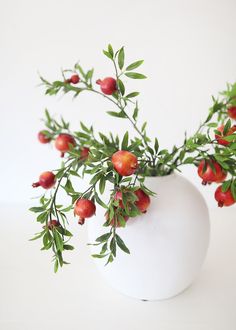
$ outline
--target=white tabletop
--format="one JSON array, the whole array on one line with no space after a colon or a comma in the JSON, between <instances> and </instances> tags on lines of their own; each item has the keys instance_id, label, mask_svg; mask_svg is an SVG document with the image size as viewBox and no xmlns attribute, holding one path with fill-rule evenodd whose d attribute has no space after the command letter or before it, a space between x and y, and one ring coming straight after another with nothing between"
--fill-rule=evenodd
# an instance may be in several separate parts
<instances>
[{"instance_id":1,"label":"white tabletop","mask_svg":"<svg viewBox=\"0 0 236 330\"><path fill-rule=\"evenodd\" d=\"M143 302L123 296L108 286L98 273L89 255L89 251L86 245L86 228L77 226L75 222L72 226L75 234L73 240L76 250L68 252L68 260L72 263L55 275L52 268L50 252L40 252L40 242L29 242L28 240L36 232L40 230L39 224L35 223L34 218L27 210L27 206L2 205L1 210L0 267L0 330L60 330L64 329L77 330L117 329L174 330L236 330L236 225L235 208L228 208L211 211L211 240L208 255L199 277L191 287L180 295L172 299L160 302Z\"/></svg>"}]
</instances>

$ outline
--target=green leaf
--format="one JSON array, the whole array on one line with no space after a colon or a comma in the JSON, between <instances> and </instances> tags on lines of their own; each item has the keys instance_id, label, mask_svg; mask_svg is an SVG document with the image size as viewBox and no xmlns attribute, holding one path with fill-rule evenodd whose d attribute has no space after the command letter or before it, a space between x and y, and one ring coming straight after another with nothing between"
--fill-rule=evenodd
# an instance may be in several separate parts
<instances>
[{"instance_id":1,"label":"green leaf","mask_svg":"<svg viewBox=\"0 0 236 330\"><path fill-rule=\"evenodd\" d=\"M139 60L137 61L136 61L129 65L126 69L128 71L130 71L137 68L143 64L141 63L145 62L143 60Z\"/></svg>"},{"instance_id":2,"label":"green leaf","mask_svg":"<svg viewBox=\"0 0 236 330\"><path fill-rule=\"evenodd\" d=\"M128 130L124 135L121 146L121 150L127 150L128 146L129 136Z\"/></svg>"},{"instance_id":3,"label":"green leaf","mask_svg":"<svg viewBox=\"0 0 236 330\"><path fill-rule=\"evenodd\" d=\"M141 93L137 92L131 92L133 93L130 93L124 97L128 98L132 98L137 96Z\"/></svg>"},{"instance_id":4,"label":"green leaf","mask_svg":"<svg viewBox=\"0 0 236 330\"><path fill-rule=\"evenodd\" d=\"M224 127L223 134L224 135L226 135L231 127L231 121L229 118L228 120Z\"/></svg>"},{"instance_id":5,"label":"green leaf","mask_svg":"<svg viewBox=\"0 0 236 330\"><path fill-rule=\"evenodd\" d=\"M107 254L93 254L92 257L95 258L103 258L107 256Z\"/></svg>"},{"instance_id":6,"label":"green leaf","mask_svg":"<svg viewBox=\"0 0 236 330\"><path fill-rule=\"evenodd\" d=\"M109 58L109 59L113 60L113 56L108 52L109 51L103 50L103 54Z\"/></svg>"},{"instance_id":7,"label":"green leaf","mask_svg":"<svg viewBox=\"0 0 236 330\"><path fill-rule=\"evenodd\" d=\"M120 70L122 70L124 65L124 59L125 55L124 51L124 47L123 47L119 50L118 57L118 63Z\"/></svg>"},{"instance_id":8,"label":"green leaf","mask_svg":"<svg viewBox=\"0 0 236 330\"><path fill-rule=\"evenodd\" d=\"M141 128L142 133L144 131L145 131L147 125L147 121L146 123L145 121Z\"/></svg>"},{"instance_id":9,"label":"green leaf","mask_svg":"<svg viewBox=\"0 0 236 330\"><path fill-rule=\"evenodd\" d=\"M139 110L136 102L136 105L134 109L133 116L132 116L135 121L137 120Z\"/></svg>"},{"instance_id":10,"label":"green leaf","mask_svg":"<svg viewBox=\"0 0 236 330\"><path fill-rule=\"evenodd\" d=\"M100 199L97 193L95 193L95 198L96 202L104 208L107 209L108 208L106 204Z\"/></svg>"},{"instance_id":11,"label":"green leaf","mask_svg":"<svg viewBox=\"0 0 236 330\"><path fill-rule=\"evenodd\" d=\"M103 173L102 172L98 172L90 181L91 186L92 185L97 183L103 175Z\"/></svg>"},{"instance_id":12,"label":"green leaf","mask_svg":"<svg viewBox=\"0 0 236 330\"><path fill-rule=\"evenodd\" d=\"M140 73L131 72L127 72L124 74L128 77L132 79L145 79L148 78L144 75Z\"/></svg>"},{"instance_id":13,"label":"green leaf","mask_svg":"<svg viewBox=\"0 0 236 330\"><path fill-rule=\"evenodd\" d=\"M193 164L195 159L192 157L188 157L184 160L183 164Z\"/></svg>"},{"instance_id":14,"label":"green leaf","mask_svg":"<svg viewBox=\"0 0 236 330\"><path fill-rule=\"evenodd\" d=\"M236 201L236 180L234 180L231 185L230 188L231 188L231 192L235 201Z\"/></svg>"},{"instance_id":15,"label":"green leaf","mask_svg":"<svg viewBox=\"0 0 236 330\"><path fill-rule=\"evenodd\" d=\"M80 125L83 130L87 133L90 134L91 132L91 130L84 125L83 122L80 121Z\"/></svg>"},{"instance_id":16,"label":"green leaf","mask_svg":"<svg viewBox=\"0 0 236 330\"><path fill-rule=\"evenodd\" d=\"M59 232L61 234L65 236L72 237L73 235L71 232L66 229L62 227L56 227L55 230Z\"/></svg>"},{"instance_id":17,"label":"green leaf","mask_svg":"<svg viewBox=\"0 0 236 330\"><path fill-rule=\"evenodd\" d=\"M100 252L100 255L102 255L106 253L107 249L107 243L104 243Z\"/></svg>"},{"instance_id":18,"label":"green leaf","mask_svg":"<svg viewBox=\"0 0 236 330\"><path fill-rule=\"evenodd\" d=\"M103 176L102 176L99 182L99 190L102 195L105 189L106 182L106 178Z\"/></svg>"},{"instance_id":19,"label":"green leaf","mask_svg":"<svg viewBox=\"0 0 236 330\"><path fill-rule=\"evenodd\" d=\"M28 210L35 213L37 213L45 211L45 208L43 207L32 207Z\"/></svg>"},{"instance_id":20,"label":"green leaf","mask_svg":"<svg viewBox=\"0 0 236 330\"><path fill-rule=\"evenodd\" d=\"M61 235L55 230L54 229L53 233L56 245L58 251L62 252L63 250L63 241Z\"/></svg>"},{"instance_id":21,"label":"green leaf","mask_svg":"<svg viewBox=\"0 0 236 330\"><path fill-rule=\"evenodd\" d=\"M155 142L154 147L156 154L157 154L159 147L158 139L156 138L155 137Z\"/></svg>"},{"instance_id":22,"label":"green leaf","mask_svg":"<svg viewBox=\"0 0 236 330\"><path fill-rule=\"evenodd\" d=\"M130 254L130 252L128 248L127 247L124 242L118 234L115 235L117 244L121 250L128 254Z\"/></svg>"},{"instance_id":23,"label":"green leaf","mask_svg":"<svg viewBox=\"0 0 236 330\"><path fill-rule=\"evenodd\" d=\"M51 118L49 113L47 109L45 109L45 115L48 123L51 123Z\"/></svg>"},{"instance_id":24,"label":"green leaf","mask_svg":"<svg viewBox=\"0 0 236 330\"><path fill-rule=\"evenodd\" d=\"M75 65L75 69L79 71L82 76L82 77L86 79L86 75L82 68L79 64L80 63L76 63Z\"/></svg>"},{"instance_id":25,"label":"green leaf","mask_svg":"<svg viewBox=\"0 0 236 330\"><path fill-rule=\"evenodd\" d=\"M74 250L74 247L73 246L68 244L64 244L63 246L64 250Z\"/></svg>"},{"instance_id":26,"label":"green leaf","mask_svg":"<svg viewBox=\"0 0 236 330\"><path fill-rule=\"evenodd\" d=\"M30 239L29 240L29 241L33 241L38 239L42 237L44 235L45 231L45 230L37 234L34 235L36 236Z\"/></svg>"},{"instance_id":27,"label":"green leaf","mask_svg":"<svg viewBox=\"0 0 236 330\"><path fill-rule=\"evenodd\" d=\"M111 111L107 111L108 114L114 117L122 118L126 118L126 113L125 115L124 111L117 112Z\"/></svg>"},{"instance_id":28,"label":"green leaf","mask_svg":"<svg viewBox=\"0 0 236 330\"><path fill-rule=\"evenodd\" d=\"M56 259L54 265L54 273L57 273L59 265L58 260L59 259Z\"/></svg>"},{"instance_id":29,"label":"green leaf","mask_svg":"<svg viewBox=\"0 0 236 330\"><path fill-rule=\"evenodd\" d=\"M112 254L110 254L110 255L107 262L106 262L105 266L110 263L113 262L114 259Z\"/></svg>"},{"instance_id":30,"label":"green leaf","mask_svg":"<svg viewBox=\"0 0 236 330\"><path fill-rule=\"evenodd\" d=\"M231 184L231 180L227 180L229 181L225 181L222 185L222 192L226 193L224 192L228 191L228 189L229 189Z\"/></svg>"},{"instance_id":31,"label":"green leaf","mask_svg":"<svg viewBox=\"0 0 236 330\"><path fill-rule=\"evenodd\" d=\"M46 212L48 211L44 212L38 215L37 220L37 222L43 223L47 220L48 216L48 212Z\"/></svg>"},{"instance_id":32,"label":"green leaf","mask_svg":"<svg viewBox=\"0 0 236 330\"><path fill-rule=\"evenodd\" d=\"M120 91L122 95L122 97L125 93L125 87L123 83L120 79L117 80L118 88Z\"/></svg>"},{"instance_id":33,"label":"green leaf","mask_svg":"<svg viewBox=\"0 0 236 330\"><path fill-rule=\"evenodd\" d=\"M96 241L97 242L102 243L107 241L110 237L111 236L111 232L104 234L97 238Z\"/></svg>"},{"instance_id":34,"label":"green leaf","mask_svg":"<svg viewBox=\"0 0 236 330\"><path fill-rule=\"evenodd\" d=\"M112 237L110 244L110 249L113 255L116 257L116 242L115 237Z\"/></svg>"},{"instance_id":35,"label":"green leaf","mask_svg":"<svg viewBox=\"0 0 236 330\"><path fill-rule=\"evenodd\" d=\"M108 46L108 50L109 54L113 57L112 58L114 57L114 52L113 48L111 44L109 44Z\"/></svg>"}]
</instances>

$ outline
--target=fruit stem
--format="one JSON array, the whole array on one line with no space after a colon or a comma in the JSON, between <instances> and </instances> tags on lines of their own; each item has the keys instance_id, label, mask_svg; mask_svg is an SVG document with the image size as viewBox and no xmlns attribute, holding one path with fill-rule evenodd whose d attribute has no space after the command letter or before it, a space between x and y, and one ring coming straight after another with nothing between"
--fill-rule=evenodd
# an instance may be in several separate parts
<instances>
[{"instance_id":1,"label":"fruit stem","mask_svg":"<svg viewBox=\"0 0 236 330\"><path fill-rule=\"evenodd\" d=\"M40 183L38 182L34 183L33 182L32 187L35 188L40 186Z\"/></svg>"},{"instance_id":2,"label":"fruit stem","mask_svg":"<svg viewBox=\"0 0 236 330\"><path fill-rule=\"evenodd\" d=\"M78 223L78 224L83 225L85 221L85 218L79 218Z\"/></svg>"},{"instance_id":3,"label":"fruit stem","mask_svg":"<svg viewBox=\"0 0 236 330\"><path fill-rule=\"evenodd\" d=\"M218 203L218 207L222 207L221 208L224 206L224 202L223 201L219 201Z\"/></svg>"}]
</instances>

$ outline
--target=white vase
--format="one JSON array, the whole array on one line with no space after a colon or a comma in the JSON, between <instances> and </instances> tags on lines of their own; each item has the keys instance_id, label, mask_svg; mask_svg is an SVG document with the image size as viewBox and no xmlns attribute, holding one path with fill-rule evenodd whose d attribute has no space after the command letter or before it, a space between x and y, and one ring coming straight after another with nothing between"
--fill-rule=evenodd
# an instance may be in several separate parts
<instances>
[{"instance_id":1,"label":"white vase","mask_svg":"<svg viewBox=\"0 0 236 330\"><path fill-rule=\"evenodd\" d=\"M116 259L111 263L104 267L105 259L93 259L104 277L111 286L126 295L143 300L161 300L175 296L187 288L197 276L200 270L208 249L210 228L208 209L204 199L196 187L181 175L175 173L162 177L147 177L144 184L158 195L151 198L151 204L146 214L129 219L125 228L118 228L117 232L130 250L130 255L119 250ZM89 242L94 242L96 238L104 233L108 232L108 228L102 226L104 222L104 209L98 208L96 218L89 220L88 225ZM100 247L91 246L92 253L99 253Z\"/></svg>"}]
</instances>

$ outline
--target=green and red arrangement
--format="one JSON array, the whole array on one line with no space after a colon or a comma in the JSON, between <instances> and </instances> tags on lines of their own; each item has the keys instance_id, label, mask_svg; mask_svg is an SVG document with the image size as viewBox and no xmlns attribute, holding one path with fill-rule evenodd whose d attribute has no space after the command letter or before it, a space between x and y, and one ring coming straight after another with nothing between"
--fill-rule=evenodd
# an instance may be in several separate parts
<instances>
[{"instance_id":1,"label":"green and red arrangement","mask_svg":"<svg viewBox=\"0 0 236 330\"><path fill-rule=\"evenodd\" d=\"M143 60L138 60L126 66L124 47L115 52L110 44L107 49L102 52L114 67L110 77L101 78L97 77L94 82L94 69L86 71L77 63L72 70L62 70L62 79L50 82L40 77L47 95L56 95L60 93L70 93L74 99L84 92L94 93L104 98L116 109L106 112L117 120L128 120L138 136L130 139L128 131L121 137L110 132L107 136L100 132L96 133L92 126L88 127L81 122L78 131L70 132L70 124L63 119L55 120L45 109L44 129L38 133L38 141L44 144L52 143L59 152L63 160L60 168L41 173L37 182L33 183L33 187L40 187L42 194L39 199L39 205L31 208L30 211L37 213L37 219L42 229L32 240L41 238L43 242L42 250L53 250L54 271L66 264L63 254L65 250L74 250L73 246L68 243L73 234L68 229L70 221L74 221L72 216L68 221L68 214L73 211L78 222L81 226L87 221L96 221L90 218L94 216L98 205L104 208L104 224L107 228L107 233L97 238L93 244L102 246L100 252L92 256L96 258L105 258L107 264L115 260L117 247L126 253L131 253L121 237L122 233L121 227L125 227L130 218L134 218L140 214L148 212L153 193L145 185L145 176L164 176L180 170L181 166L192 163L196 168L203 185L216 183L215 199L220 207L233 205L236 201L236 126L233 121L236 120L236 84L228 84L226 90L220 94L218 98L212 98L213 103L206 118L193 135L189 137L185 134L184 140L181 146L173 146L172 150L161 149L156 137L153 142L148 136L146 129L147 123L140 124L138 120L139 106L137 99L139 93L135 91L126 92L124 79L145 79L146 76L135 71L142 65ZM91 177L88 188L84 191L78 190L79 184L74 184L74 179L82 180L86 175ZM68 205L64 206L58 204L57 195L59 190L63 190L69 198ZM109 204L103 200L102 195L109 185L110 196ZM119 236L116 229L119 228Z\"/></svg>"}]
</instances>

